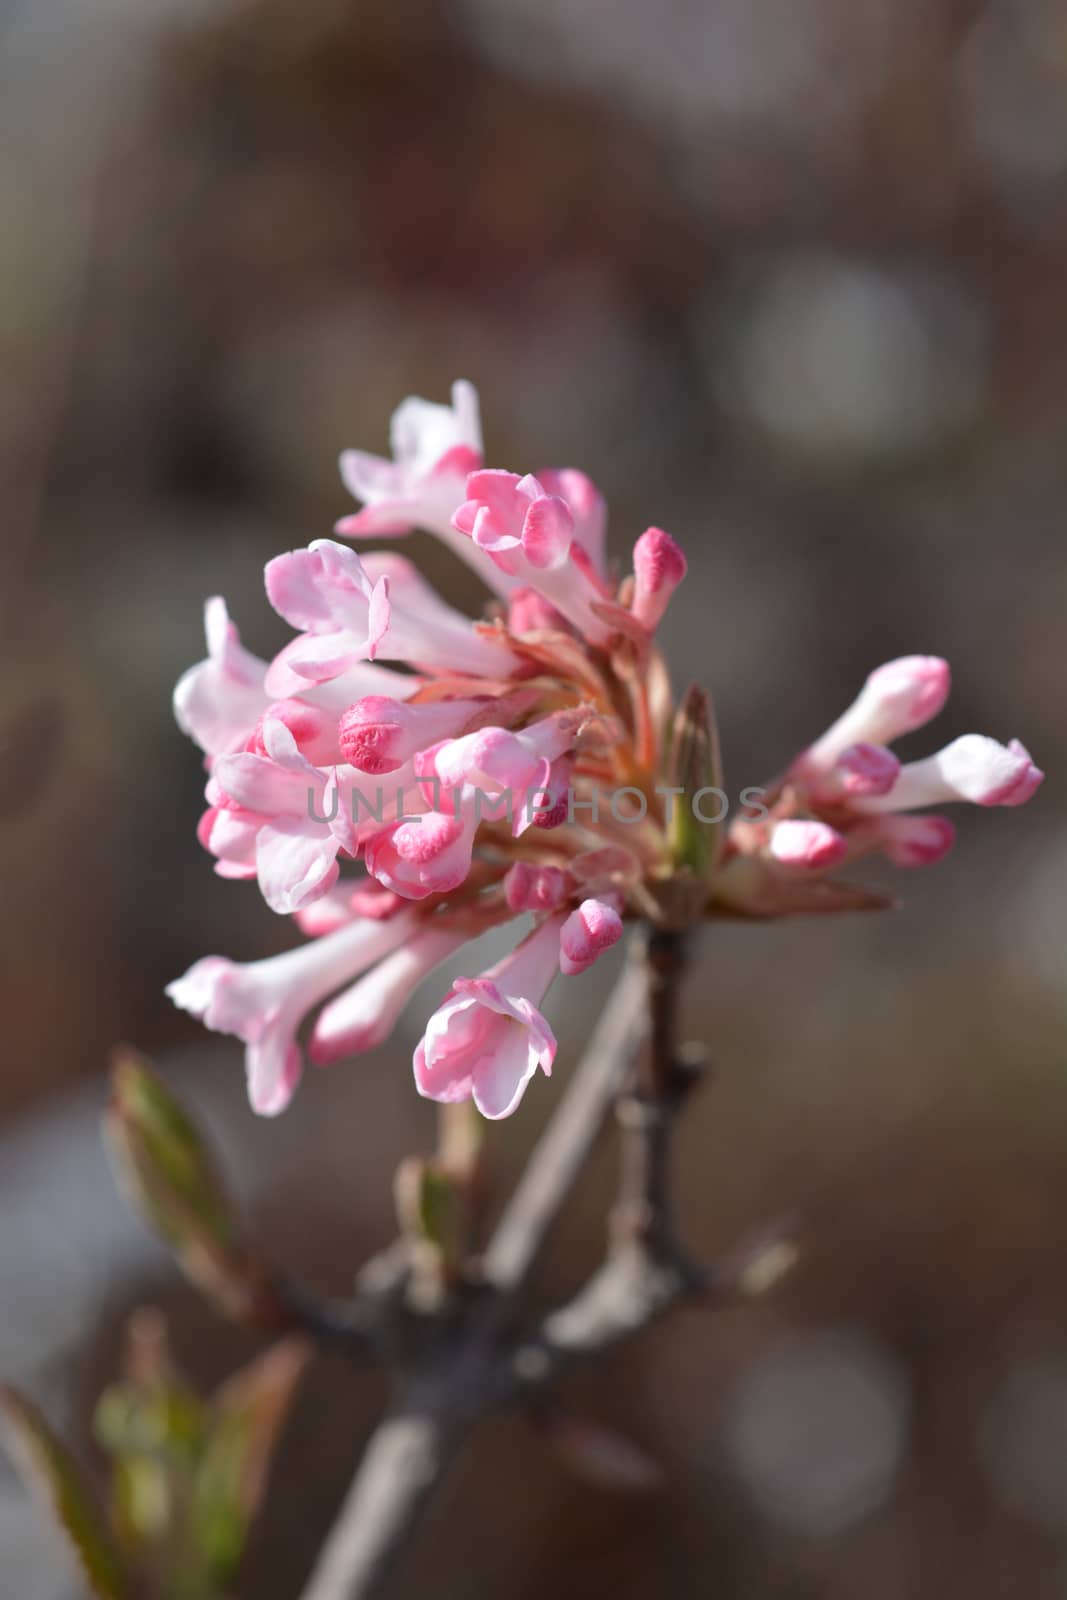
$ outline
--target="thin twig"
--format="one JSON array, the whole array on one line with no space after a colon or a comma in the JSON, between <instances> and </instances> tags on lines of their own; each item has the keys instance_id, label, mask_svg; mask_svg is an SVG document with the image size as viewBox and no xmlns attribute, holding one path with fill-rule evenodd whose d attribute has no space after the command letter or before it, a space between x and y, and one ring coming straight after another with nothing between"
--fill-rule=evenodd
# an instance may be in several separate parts
<instances>
[{"instance_id":1,"label":"thin twig","mask_svg":"<svg viewBox=\"0 0 1067 1600\"><path fill-rule=\"evenodd\" d=\"M421 1404L413 1397L388 1414L370 1440L354 1480L320 1554L303 1600L357 1600L379 1593L403 1551L407 1538L446 1470L466 1431L460 1420L429 1398Z\"/></svg>"},{"instance_id":2,"label":"thin twig","mask_svg":"<svg viewBox=\"0 0 1067 1600\"><path fill-rule=\"evenodd\" d=\"M375 1433L302 1600L370 1600L381 1594L416 1523L472 1425L486 1413L529 1400L571 1368L646 1328L679 1303L727 1303L761 1291L792 1259L782 1235L766 1238L709 1271L692 1264L673 1233L670 1186L674 1128L697 1074L677 1043L678 990L685 959L680 934L656 932L638 947L642 968L628 966L559 1109L540 1141L486 1252L484 1285L468 1301L425 1321L425 1338L412 1361L400 1400ZM617 1099L622 1147L618 1198L612 1215L606 1260L575 1297L515 1339L502 1337L512 1303L577 1177L613 1099ZM629 1063L642 1040L646 1042L627 1093L617 1098Z\"/></svg>"},{"instance_id":3,"label":"thin twig","mask_svg":"<svg viewBox=\"0 0 1067 1600\"><path fill-rule=\"evenodd\" d=\"M716 1277L690 1261L674 1235L671 1200L673 1134L681 1110L698 1077L694 1066L684 1059L678 1045L678 991L684 966L684 951L680 934L654 931L647 943L649 1012L647 1048L638 1059L630 1091L619 1100L617 1111L621 1131L620 1176L617 1200L611 1217L609 1254L603 1265L568 1304L547 1316L529 1338L517 1347L507 1379L521 1390L544 1386L576 1360L587 1359L652 1323L681 1300L706 1295Z\"/></svg>"},{"instance_id":4,"label":"thin twig","mask_svg":"<svg viewBox=\"0 0 1067 1600\"><path fill-rule=\"evenodd\" d=\"M515 1342L506 1364L496 1368L493 1401L497 1406L519 1403L555 1383L569 1371L651 1326L680 1305L720 1310L754 1301L770 1291L794 1268L798 1253L796 1229L784 1220L759 1231L754 1237L709 1268L689 1261L682 1255L657 1256L639 1242L620 1245L573 1299L544 1318L540 1325Z\"/></svg>"},{"instance_id":5,"label":"thin twig","mask_svg":"<svg viewBox=\"0 0 1067 1600\"><path fill-rule=\"evenodd\" d=\"M501 1217L483 1258L484 1278L500 1293L512 1294L521 1285L583 1167L596 1138L623 1084L625 1074L638 1050L645 1030L648 988L642 967L643 948L636 939L625 969L607 1003L565 1097L533 1153Z\"/></svg>"},{"instance_id":6,"label":"thin twig","mask_svg":"<svg viewBox=\"0 0 1067 1600\"><path fill-rule=\"evenodd\" d=\"M273 1271L265 1288L267 1306L265 1319L275 1326L301 1330L322 1344L342 1347L351 1356L362 1359L374 1354L389 1356L396 1322L402 1310L405 1286L411 1269L411 1255L408 1241L400 1237L366 1261L358 1274L355 1296L344 1298L324 1297L287 1273Z\"/></svg>"},{"instance_id":7,"label":"thin twig","mask_svg":"<svg viewBox=\"0 0 1067 1600\"><path fill-rule=\"evenodd\" d=\"M274 1319L280 1325L301 1330L323 1345L340 1346L350 1355L370 1356L376 1352L383 1353L385 1317L383 1303L368 1297L337 1299L322 1297L294 1279L274 1279L270 1287L275 1298Z\"/></svg>"},{"instance_id":8,"label":"thin twig","mask_svg":"<svg viewBox=\"0 0 1067 1600\"><path fill-rule=\"evenodd\" d=\"M501 1392L493 1371L509 1358L498 1347L498 1335L512 1297L520 1287L575 1181L617 1094L641 1037L647 992L642 966L631 956L564 1097L537 1146L483 1257L487 1292L475 1301L469 1320L456 1331L445 1323L440 1330L444 1350L428 1347L429 1370L415 1373L398 1403L374 1433L302 1600L368 1600L381 1592L418 1517L473 1422Z\"/></svg>"},{"instance_id":9,"label":"thin twig","mask_svg":"<svg viewBox=\"0 0 1067 1600\"><path fill-rule=\"evenodd\" d=\"M517 1343L507 1366L497 1372L497 1404L514 1403L556 1382L566 1371L598 1355L648 1327L683 1300L699 1301L706 1293L713 1280L680 1260L658 1260L639 1243L633 1242L616 1250L570 1302L545 1317L540 1326Z\"/></svg>"},{"instance_id":10,"label":"thin twig","mask_svg":"<svg viewBox=\"0 0 1067 1600\"><path fill-rule=\"evenodd\" d=\"M506 1300L520 1287L579 1174L617 1096L641 1040L646 1017L647 988L642 958L644 946L637 941L558 1109L548 1125L499 1220L482 1258L482 1281L496 1293L483 1300L478 1318L481 1341L500 1324ZM345 1346L358 1358L388 1342L390 1325L411 1266L410 1244L400 1239L369 1261L360 1274L356 1297L346 1300L325 1300L292 1278L277 1276L271 1285L279 1318L327 1343Z\"/></svg>"}]
</instances>

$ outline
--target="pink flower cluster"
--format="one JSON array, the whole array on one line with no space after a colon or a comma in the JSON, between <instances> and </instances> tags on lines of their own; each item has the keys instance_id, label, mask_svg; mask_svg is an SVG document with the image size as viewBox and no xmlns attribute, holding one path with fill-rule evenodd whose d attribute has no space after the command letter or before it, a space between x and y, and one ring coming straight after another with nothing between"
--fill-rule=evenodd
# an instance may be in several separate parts
<instances>
[{"instance_id":1,"label":"pink flower cluster","mask_svg":"<svg viewBox=\"0 0 1067 1600\"><path fill-rule=\"evenodd\" d=\"M417 983L489 929L515 925L515 946L489 970L456 979L427 1024L412 1063L419 1093L442 1102L470 1099L487 1118L510 1115L538 1069L550 1074L557 1044L540 1007L556 974L579 975L621 937L624 915L669 915L675 860L668 789L675 707L655 632L687 567L676 541L652 527L635 542L631 574L616 582L605 559L605 502L587 476L570 468L522 476L484 467L477 398L470 384L456 383L450 407L409 398L392 417L392 460L347 451L341 476L363 507L334 529L344 540L429 530L473 568L493 597L480 621L447 606L407 558L322 539L271 560L265 571L267 597L295 634L270 663L246 650L219 597L206 604L207 657L179 680L174 700L177 722L203 749L209 778L199 836L224 877L256 880L268 907L295 920L308 941L290 952L246 965L209 955L168 987L175 1004L245 1043L250 1103L263 1115L283 1110L300 1080L305 1052L321 1065L374 1048L389 1036ZM947 667L932 658L909 658L876 671L854 706L773 787L764 816L736 818L711 857L700 913L767 915L855 903L856 891L826 883L829 869L876 850L903 866L934 860L951 844L951 824L913 811L951 799L1019 805L1041 780L1023 747L970 736L925 761L901 766L887 745L937 713L948 690ZM624 789L644 801L637 819L595 803L598 795Z\"/></svg>"},{"instance_id":2,"label":"pink flower cluster","mask_svg":"<svg viewBox=\"0 0 1067 1600\"><path fill-rule=\"evenodd\" d=\"M819 739L795 759L786 773L765 796L765 815L754 821L742 816L732 825L717 884L720 901L752 914L775 915L787 910L834 910L863 902L863 892L826 876L831 870L879 852L901 868L921 867L939 861L952 847L956 832L950 818L924 809L961 801L987 807L1022 805L1032 796L1044 778L1019 740L1005 745L977 733L959 737L931 756L903 764L889 747L894 741L928 723L943 709L950 690L949 664L938 657L910 656L889 662L872 672L856 700Z\"/></svg>"},{"instance_id":3,"label":"pink flower cluster","mask_svg":"<svg viewBox=\"0 0 1067 1600\"><path fill-rule=\"evenodd\" d=\"M471 1098L487 1118L510 1114L538 1068L549 1074L557 1045L539 1006L556 974L577 975L620 938L627 886L641 877L648 839L621 846L598 823L571 820L588 783L629 772L628 706L649 699L639 671L653 651L652 632L686 566L669 536L653 529L640 542L636 576L618 590L605 569L603 500L585 475L568 469L524 476L484 469L477 399L470 384L457 383L450 408L410 398L392 418L392 461L348 451L341 474L364 508L334 530L346 538L430 529L472 566L496 597L491 618L474 622L442 601L408 559L322 539L267 564L266 595L295 635L270 663L245 650L221 598L206 605L207 658L185 674L174 691L177 721L204 751L209 775L199 837L224 877L254 879L272 910L293 917L311 941L289 953L247 966L208 956L168 988L174 1003L245 1042L250 1101L264 1115L284 1109L303 1073L298 1031L317 1008L306 1051L319 1064L366 1051L386 1039L417 982L493 926L533 917L533 928L489 971L456 980L427 1026L413 1063L418 1091L440 1102Z\"/></svg>"}]
</instances>

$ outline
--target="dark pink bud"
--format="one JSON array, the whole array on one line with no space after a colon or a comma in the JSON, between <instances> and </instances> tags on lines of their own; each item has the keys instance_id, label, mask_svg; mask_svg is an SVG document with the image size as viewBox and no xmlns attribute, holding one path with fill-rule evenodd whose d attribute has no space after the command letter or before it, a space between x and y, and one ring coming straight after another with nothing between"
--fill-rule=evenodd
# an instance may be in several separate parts
<instances>
[{"instance_id":1,"label":"dark pink bud","mask_svg":"<svg viewBox=\"0 0 1067 1600\"><path fill-rule=\"evenodd\" d=\"M651 631L655 629L663 615L674 591L687 574L687 563L681 548L671 536L662 529L651 527L644 532L636 542L633 555L635 586L632 607L634 615Z\"/></svg>"}]
</instances>

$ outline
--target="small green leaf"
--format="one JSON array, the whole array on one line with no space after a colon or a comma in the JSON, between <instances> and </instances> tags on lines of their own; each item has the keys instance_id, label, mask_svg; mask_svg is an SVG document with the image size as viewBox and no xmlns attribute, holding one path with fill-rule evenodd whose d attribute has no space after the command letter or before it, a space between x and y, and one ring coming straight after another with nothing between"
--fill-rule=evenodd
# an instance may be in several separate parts
<instances>
[{"instance_id":1,"label":"small green leaf","mask_svg":"<svg viewBox=\"0 0 1067 1600\"><path fill-rule=\"evenodd\" d=\"M111 1080L112 1096L108 1114L109 1128L116 1123L136 1134L138 1155L151 1164L154 1181L152 1197L171 1195L181 1200L183 1219L196 1219L217 1241L231 1243L241 1234L233 1207L214 1158L200 1132L171 1091L146 1060L128 1049L116 1054ZM164 1226L172 1220L165 1211L160 1220Z\"/></svg>"},{"instance_id":2,"label":"small green leaf","mask_svg":"<svg viewBox=\"0 0 1067 1600\"><path fill-rule=\"evenodd\" d=\"M0 1384L0 1415L13 1459L28 1486L43 1500L58 1524L92 1592L102 1600L126 1600L131 1592L129 1578L121 1555L96 1498L78 1466L36 1406L12 1388Z\"/></svg>"},{"instance_id":3,"label":"small green leaf","mask_svg":"<svg viewBox=\"0 0 1067 1600\"><path fill-rule=\"evenodd\" d=\"M188 1498L185 1487L203 1448L208 1422L207 1407L179 1374L172 1361L165 1318L151 1307L135 1311L126 1327L122 1367L124 1378L104 1391L95 1409L94 1426L98 1442L113 1461L111 1500L112 1520L125 1547L144 1559L171 1540L176 1513Z\"/></svg>"},{"instance_id":4,"label":"small green leaf","mask_svg":"<svg viewBox=\"0 0 1067 1600\"><path fill-rule=\"evenodd\" d=\"M222 1386L211 1405L214 1418L194 1481L191 1517L196 1546L216 1584L231 1583L245 1550L250 1529L262 1500L275 1448L312 1351L304 1339L292 1338L284 1340Z\"/></svg>"},{"instance_id":5,"label":"small green leaf","mask_svg":"<svg viewBox=\"0 0 1067 1600\"><path fill-rule=\"evenodd\" d=\"M204 1137L165 1084L142 1058L127 1050L117 1057L112 1076L112 1096L104 1118L104 1136L116 1178L132 1208L171 1246L186 1276L233 1320L257 1320L269 1302L265 1271L247 1251L240 1222Z\"/></svg>"}]
</instances>

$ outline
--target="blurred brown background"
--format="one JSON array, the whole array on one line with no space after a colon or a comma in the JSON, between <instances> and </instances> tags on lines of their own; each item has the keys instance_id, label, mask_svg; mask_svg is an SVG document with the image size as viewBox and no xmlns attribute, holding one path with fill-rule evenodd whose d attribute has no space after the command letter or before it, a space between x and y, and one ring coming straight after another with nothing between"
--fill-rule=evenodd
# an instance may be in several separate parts
<instances>
[{"instance_id":1,"label":"blurred brown background","mask_svg":"<svg viewBox=\"0 0 1067 1600\"><path fill-rule=\"evenodd\" d=\"M262 0L5 0L0 15L0 466L4 492L0 857L6 1031L0 1107L0 1365L77 1423L115 1348L116 1316L146 1294L169 1306L189 1370L217 1379L249 1346L193 1302L112 1197L94 1132L107 1048L124 1037L157 1054L212 1118L276 1252L334 1288L388 1231L390 1168L430 1132L407 1067L429 996L419 996L404 1034L371 1060L310 1077L285 1120L259 1124L243 1106L238 1045L203 1036L166 1004L161 986L207 949L252 957L289 939L250 887L220 882L193 838L203 774L167 711L171 683L201 652L201 600L223 591L252 648L267 655L283 636L261 593L263 560L324 532L348 506L334 467L342 446L383 447L389 411L410 391L441 399L455 375L476 381L494 465L581 464L609 496L616 557L654 520L682 539L692 564L666 636L678 681L700 677L717 695L731 789L762 781L837 713L875 663L906 651L947 654L957 686L931 744L972 729L1025 740L1050 777L1025 812L964 815L955 856L899 883L905 909L884 919L709 931L690 1011L719 1068L685 1127L681 1183L692 1240L709 1254L770 1214L796 1212L810 1236L805 1266L772 1307L678 1320L571 1386L575 1410L620 1424L664 1462L666 1489L648 1501L617 1500L569 1479L522 1421L497 1423L470 1449L398 1584L397 1595L702 1596L736 1600L1067 1595L1067 839L1064 815L1067 417L1067 4L1055 0ZM291 1600L381 1400L381 1383L320 1364L302 1401L253 1560L247 1594ZM72 1593L37 1518L0 1466L0 1591L25 1600ZM596 1253L612 1158L605 1149L542 1277L544 1295L562 1294ZM497 1137L501 1177L513 1172L560 1089L553 1079ZM565 1057L576 1050L608 988L604 973L560 1017ZM414 548L450 598L476 604L470 580L421 539Z\"/></svg>"}]
</instances>

